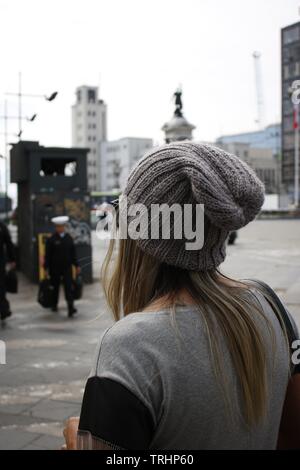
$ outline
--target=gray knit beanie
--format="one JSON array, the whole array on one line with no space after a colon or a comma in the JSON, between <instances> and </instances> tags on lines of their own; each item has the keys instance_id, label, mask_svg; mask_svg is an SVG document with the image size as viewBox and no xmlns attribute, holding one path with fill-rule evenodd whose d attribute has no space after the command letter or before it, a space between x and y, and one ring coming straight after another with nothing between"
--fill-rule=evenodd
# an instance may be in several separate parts
<instances>
[{"instance_id":1,"label":"gray knit beanie","mask_svg":"<svg viewBox=\"0 0 300 470\"><path fill-rule=\"evenodd\" d=\"M153 256L162 262L189 270L203 271L216 268L224 261L226 254L226 243L229 232L243 227L253 220L260 210L264 201L264 186L255 173L247 164L237 157L213 146L189 141L168 144L154 148L145 155L131 171L123 194L127 197L128 204L142 204L148 208L153 204L178 204L182 205L187 204L204 204L204 244L201 250L191 251L186 250L186 239L144 239L140 238L135 241L143 251Z\"/></svg>"}]
</instances>

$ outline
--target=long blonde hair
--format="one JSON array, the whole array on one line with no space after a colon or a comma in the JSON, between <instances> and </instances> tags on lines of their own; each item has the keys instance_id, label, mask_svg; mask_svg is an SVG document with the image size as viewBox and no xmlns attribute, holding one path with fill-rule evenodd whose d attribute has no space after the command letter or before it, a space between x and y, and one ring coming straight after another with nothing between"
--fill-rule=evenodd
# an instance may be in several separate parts
<instances>
[{"instance_id":1,"label":"long blonde hair","mask_svg":"<svg viewBox=\"0 0 300 470\"><path fill-rule=\"evenodd\" d=\"M250 300L249 296L244 296L243 292L251 287L246 282L236 281L224 275L218 270L203 272L192 272L162 263L153 257L143 252L131 238L119 240L117 253L115 253L115 240L112 239L103 265L101 275L105 296L116 321L130 313L143 311L150 304L163 297L167 299L172 307L176 307L178 291L183 289L187 291L201 312L206 326L211 352L214 362L216 375L223 378L223 384L226 390L226 377L222 369L219 345L219 339L215 333L217 323L225 339L241 389L243 414L245 422L249 427L256 424L266 415L268 389L267 376L267 353L263 338L254 317L255 311L265 323L271 334L273 348L275 344L275 337L271 324L258 304ZM225 391L227 405L231 399ZM269 298L273 308L277 308L273 301ZM236 284L228 284L228 280L232 281ZM286 335L283 323L282 329Z\"/></svg>"}]
</instances>

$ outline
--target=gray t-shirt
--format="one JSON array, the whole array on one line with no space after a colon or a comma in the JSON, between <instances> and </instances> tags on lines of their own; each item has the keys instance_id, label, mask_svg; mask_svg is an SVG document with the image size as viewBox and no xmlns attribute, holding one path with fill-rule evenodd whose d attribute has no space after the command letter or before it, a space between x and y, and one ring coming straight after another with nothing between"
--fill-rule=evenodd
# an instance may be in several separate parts
<instances>
[{"instance_id":1,"label":"gray t-shirt","mask_svg":"<svg viewBox=\"0 0 300 470\"><path fill-rule=\"evenodd\" d=\"M182 449L186 450L207 449L275 449L276 445L289 374L289 355L280 325L268 303L259 291L252 287L256 300L263 306L264 312L274 328L276 343L273 351L271 337L264 321L254 310L253 315L262 331L268 356L267 361L268 393L266 418L260 424L251 429L247 428L242 417L239 387L234 368L224 339L221 340L222 368L230 395L230 408L226 406L223 382L216 379L204 322L196 307L191 306L177 307L174 323L169 310L133 313L125 317L104 331L100 340L90 378L102 379L102 383L118 383L125 393L129 392L130 396L126 398L118 391L107 389L106 395L102 393L103 386L94 384L91 392L85 396L82 415L90 415L90 421L82 417L81 428L95 434L101 425L101 416L104 429L98 432L98 437L105 442L113 442L114 448L126 448L125 444L118 442L119 437L111 438L108 429L110 421L114 419L121 421L120 427L128 425L128 433L133 432L130 426L144 429L148 420L152 421L152 431L148 440L148 449ZM125 416L122 406L127 400L132 415L142 413L144 418ZM108 410L110 406L110 396L117 418L110 417ZM98 413L102 415L97 417L97 401L107 402ZM217 326L215 334L220 334ZM89 411L89 406L93 406L93 411ZM227 413L231 409L233 414Z\"/></svg>"}]
</instances>

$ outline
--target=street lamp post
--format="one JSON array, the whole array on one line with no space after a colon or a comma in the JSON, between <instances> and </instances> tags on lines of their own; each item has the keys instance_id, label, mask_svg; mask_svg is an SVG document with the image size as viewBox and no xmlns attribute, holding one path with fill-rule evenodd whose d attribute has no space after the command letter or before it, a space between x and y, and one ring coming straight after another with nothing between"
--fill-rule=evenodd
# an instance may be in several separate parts
<instances>
[{"instance_id":1,"label":"street lamp post","mask_svg":"<svg viewBox=\"0 0 300 470\"><path fill-rule=\"evenodd\" d=\"M30 117L22 117L20 114L21 108L19 105L19 116L14 116L8 115L7 106L7 99L4 102L4 115L0 117L0 119L4 119L4 153L3 157L5 161L4 165L5 165L4 175L5 193L5 217L8 218L8 172L9 168L8 163L8 154L7 150L8 142L8 127L7 125L8 119L14 119L19 121L19 133L15 136L21 138L22 131L20 122L24 120L32 122L36 119L37 115L38 114L34 114Z\"/></svg>"},{"instance_id":2,"label":"street lamp post","mask_svg":"<svg viewBox=\"0 0 300 470\"><path fill-rule=\"evenodd\" d=\"M0 117L4 119L4 146L5 150L4 154L5 162L5 210L6 218L8 215L8 166L7 143L7 119L17 119L19 124L19 131L17 135L21 141L22 129L22 122L24 119L22 115L22 97L39 98L44 99L49 102L53 101L56 97L58 93L57 91L53 92L49 95L33 94L27 94L22 92L22 76L20 71L19 76L18 93L5 93L5 95L10 96L18 96L18 116L7 116L7 102L5 99L4 112L4 116ZM38 114L35 114L30 117L24 118L28 121L33 122Z\"/></svg>"},{"instance_id":3,"label":"street lamp post","mask_svg":"<svg viewBox=\"0 0 300 470\"><path fill-rule=\"evenodd\" d=\"M5 93L5 95L10 96L17 96L18 98L18 110L19 130L19 134L21 137L22 131L22 99L23 97L36 98L40 98L44 99L49 102L53 101L59 93L57 91L53 92L49 95L25 93L22 92L22 76L20 71L19 73L19 79L18 92L9 92Z\"/></svg>"}]
</instances>

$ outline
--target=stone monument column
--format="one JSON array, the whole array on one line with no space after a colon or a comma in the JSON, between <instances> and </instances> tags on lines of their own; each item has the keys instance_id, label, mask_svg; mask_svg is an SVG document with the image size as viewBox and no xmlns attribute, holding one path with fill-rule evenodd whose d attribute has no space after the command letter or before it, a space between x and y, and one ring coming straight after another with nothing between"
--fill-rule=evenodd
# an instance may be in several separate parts
<instances>
[{"instance_id":1,"label":"stone monument column","mask_svg":"<svg viewBox=\"0 0 300 470\"><path fill-rule=\"evenodd\" d=\"M182 110L183 106L182 101L182 89L177 89L173 96L174 97L175 107L174 114L171 120L163 125L162 129L165 133L165 142L167 143L186 140L193 140L192 131L196 128L193 124L189 123L183 115L183 111Z\"/></svg>"}]
</instances>

